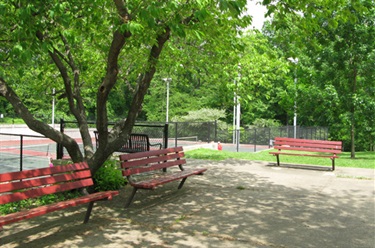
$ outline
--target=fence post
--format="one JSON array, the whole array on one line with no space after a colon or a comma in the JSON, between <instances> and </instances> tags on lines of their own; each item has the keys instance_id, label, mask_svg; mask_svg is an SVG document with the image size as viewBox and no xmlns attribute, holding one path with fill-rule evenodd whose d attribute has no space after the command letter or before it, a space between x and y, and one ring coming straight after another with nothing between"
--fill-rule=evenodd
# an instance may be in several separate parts
<instances>
[{"instance_id":1,"label":"fence post","mask_svg":"<svg viewBox=\"0 0 375 248\"><path fill-rule=\"evenodd\" d=\"M57 149L56 153L57 155L56 154L56 159L62 159L63 157L63 147L61 143L57 143L56 149ZM60 119L60 132L63 133L64 133L64 128L65 124L64 123L64 119Z\"/></svg>"},{"instance_id":2,"label":"fence post","mask_svg":"<svg viewBox=\"0 0 375 248\"><path fill-rule=\"evenodd\" d=\"M21 135L20 138L20 171L24 170L23 169L23 135Z\"/></svg>"},{"instance_id":3,"label":"fence post","mask_svg":"<svg viewBox=\"0 0 375 248\"><path fill-rule=\"evenodd\" d=\"M163 129L164 137L164 148L168 148L168 139L169 141L168 133L168 129L169 125L167 122L164 126L164 131Z\"/></svg>"},{"instance_id":4,"label":"fence post","mask_svg":"<svg viewBox=\"0 0 375 248\"><path fill-rule=\"evenodd\" d=\"M254 141L254 152L256 152L257 137L257 131L255 130L257 130L255 127L254 132L254 138L255 136Z\"/></svg>"},{"instance_id":5,"label":"fence post","mask_svg":"<svg viewBox=\"0 0 375 248\"><path fill-rule=\"evenodd\" d=\"M179 146L178 145L178 122L175 122L175 147Z\"/></svg>"}]
</instances>

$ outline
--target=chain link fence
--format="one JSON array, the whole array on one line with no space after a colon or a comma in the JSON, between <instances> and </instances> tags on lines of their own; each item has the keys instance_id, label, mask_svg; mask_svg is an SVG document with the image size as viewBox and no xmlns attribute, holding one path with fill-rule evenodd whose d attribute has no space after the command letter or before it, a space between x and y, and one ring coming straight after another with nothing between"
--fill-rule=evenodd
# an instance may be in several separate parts
<instances>
[{"instance_id":1,"label":"chain link fence","mask_svg":"<svg viewBox=\"0 0 375 248\"><path fill-rule=\"evenodd\" d=\"M272 147L275 137L294 137L294 126L262 128L253 128L236 130L230 125L220 125L216 122L179 122L163 123L137 122L133 128L133 133L138 133L147 134L150 138L150 143L162 143L164 147L187 146L204 146L213 142L221 142L223 150L245 152L255 152ZM13 167L17 171L17 167L21 168L35 167L34 162L40 158L43 162L36 162L42 166L45 166L51 157L62 158L67 154L66 150L59 144L57 144L43 136L37 136L31 135L30 131L24 124L25 128L10 128L9 130L3 127L4 134L0 136L0 162L7 165L3 169L8 170L7 167ZM327 127L298 127L296 129L296 137L300 138L318 140L328 140L329 132ZM75 139L83 151L81 136L76 122L66 122L62 121L60 124L60 130ZM92 135L94 148L96 145L94 131L96 131L95 122L89 124Z\"/></svg>"}]
</instances>

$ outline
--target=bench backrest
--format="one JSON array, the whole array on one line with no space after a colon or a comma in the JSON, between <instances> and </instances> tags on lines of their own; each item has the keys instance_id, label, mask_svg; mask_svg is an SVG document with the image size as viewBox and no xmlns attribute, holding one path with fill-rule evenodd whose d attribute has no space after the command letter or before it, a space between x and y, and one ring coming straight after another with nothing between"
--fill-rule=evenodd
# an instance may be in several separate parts
<instances>
[{"instance_id":1,"label":"bench backrest","mask_svg":"<svg viewBox=\"0 0 375 248\"><path fill-rule=\"evenodd\" d=\"M312 152L329 153L338 154L342 152L342 142L340 141L313 140L302 139L286 138L280 137L276 137L275 140L274 145L274 149L283 150L307 151Z\"/></svg>"},{"instance_id":2,"label":"bench backrest","mask_svg":"<svg viewBox=\"0 0 375 248\"><path fill-rule=\"evenodd\" d=\"M148 135L146 134L131 133L128 139L118 151L119 152L126 152L133 153L138 152L149 151L150 149L150 143ZM97 131L94 131L96 142L96 148L98 148L99 144L99 136Z\"/></svg>"},{"instance_id":3,"label":"bench backrest","mask_svg":"<svg viewBox=\"0 0 375 248\"><path fill-rule=\"evenodd\" d=\"M157 150L153 150L145 152L134 153L128 154L120 154L120 159L122 171L123 176L128 176L161 169L165 169L172 166L180 166L181 169L183 169L181 166L186 163L186 159L184 159L184 153L182 147L172 147L174 148L169 148Z\"/></svg>"},{"instance_id":4,"label":"bench backrest","mask_svg":"<svg viewBox=\"0 0 375 248\"><path fill-rule=\"evenodd\" d=\"M3 204L55 193L89 186L93 185L93 181L91 177L91 173L86 162L78 163L64 165L60 165L52 167L5 173L0 174L0 204Z\"/></svg>"},{"instance_id":5,"label":"bench backrest","mask_svg":"<svg viewBox=\"0 0 375 248\"><path fill-rule=\"evenodd\" d=\"M123 148L125 151L130 148L131 152L138 152L149 151L150 149L150 144L148 135L144 134L139 134L133 133L131 134L130 134L128 142L123 146Z\"/></svg>"}]
</instances>

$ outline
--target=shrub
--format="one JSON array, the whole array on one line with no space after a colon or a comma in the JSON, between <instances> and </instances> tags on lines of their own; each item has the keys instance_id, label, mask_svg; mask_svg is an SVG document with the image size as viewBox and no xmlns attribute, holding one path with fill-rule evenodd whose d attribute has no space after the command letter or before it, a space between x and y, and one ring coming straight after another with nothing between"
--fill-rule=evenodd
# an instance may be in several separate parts
<instances>
[{"instance_id":1,"label":"shrub","mask_svg":"<svg viewBox=\"0 0 375 248\"><path fill-rule=\"evenodd\" d=\"M95 184L95 190L98 191L119 190L122 186L126 185L127 180L123 177L118 165L118 161L114 160L107 160L99 169L95 174L93 178L94 178Z\"/></svg>"}]
</instances>

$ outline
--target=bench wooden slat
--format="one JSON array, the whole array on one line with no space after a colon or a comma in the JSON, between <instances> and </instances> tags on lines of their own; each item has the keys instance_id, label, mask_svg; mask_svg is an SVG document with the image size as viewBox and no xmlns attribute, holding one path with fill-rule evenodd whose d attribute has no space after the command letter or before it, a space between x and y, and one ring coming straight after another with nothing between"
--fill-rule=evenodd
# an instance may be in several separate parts
<instances>
[{"instance_id":1,"label":"bench wooden slat","mask_svg":"<svg viewBox=\"0 0 375 248\"><path fill-rule=\"evenodd\" d=\"M145 152L136 153L124 154L119 155L120 161L126 161L143 158L146 157L153 157L168 154L174 154L172 153L178 154L178 153L183 151L183 148L181 147L175 147L173 148L169 148L157 150L153 150Z\"/></svg>"},{"instance_id":2,"label":"bench wooden slat","mask_svg":"<svg viewBox=\"0 0 375 248\"><path fill-rule=\"evenodd\" d=\"M333 153L338 154L342 152L341 150L334 150L322 148L323 149L313 148L304 147L288 146L274 146L274 149L283 150L288 150L303 151L312 152L329 153Z\"/></svg>"},{"instance_id":3,"label":"bench wooden slat","mask_svg":"<svg viewBox=\"0 0 375 248\"><path fill-rule=\"evenodd\" d=\"M73 174L59 174L55 176L50 176L40 177L33 180L26 179L18 182L14 181L12 184L6 183L1 184L0 191L0 193L24 189L46 185L64 182L74 180L88 178L91 176L91 172L88 170L84 170L86 171L80 171L76 172Z\"/></svg>"},{"instance_id":4,"label":"bench wooden slat","mask_svg":"<svg viewBox=\"0 0 375 248\"><path fill-rule=\"evenodd\" d=\"M276 154L286 155L301 156L318 157L335 158L340 158L336 155L328 155L312 154L304 154L294 153L278 152L270 152L270 154L278 155Z\"/></svg>"},{"instance_id":5,"label":"bench wooden slat","mask_svg":"<svg viewBox=\"0 0 375 248\"><path fill-rule=\"evenodd\" d=\"M341 154L342 145L342 141L326 141L318 140L298 139L290 138L276 137L274 143L274 149L279 150L276 152L269 152L277 157L277 165L280 166L279 155L307 156L314 157L322 157L331 158L332 162L332 170L334 170L335 166L334 162L335 158L338 158L337 154ZM294 153L290 152L283 152L286 151L295 151ZM308 152L306 153L297 153L299 152Z\"/></svg>"},{"instance_id":6,"label":"bench wooden slat","mask_svg":"<svg viewBox=\"0 0 375 248\"><path fill-rule=\"evenodd\" d=\"M181 189L187 177L194 175L200 175L208 169L202 168L185 170L182 166L186 164L186 161L182 147L173 147L159 150L155 150L144 152L128 154L121 154L120 156L121 166L123 175L127 177L130 185L133 186L133 192L126 204L125 207L129 206L138 188L139 189L154 189L158 186L177 180L181 180L178 189ZM158 171L160 172L156 177L137 180L134 179L134 175L141 174L143 177L147 172ZM174 168L178 165L179 171L177 172L169 173L165 172L167 168ZM162 172L162 168L164 172Z\"/></svg>"},{"instance_id":7,"label":"bench wooden slat","mask_svg":"<svg viewBox=\"0 0 375 248\"><path fill-rule=\"evenodd\" d=\"M0 204L4 204L17 201L38 197L50 194L88 187L93 185L93 182L90 170L86 162L64 165L52 167L28 170L18 172L0 173ZM0 231L2 230L2 226L8 223L12 223L23 219L30 218L68 207L85 203L89 203L85 218L84 223L88 222L94 202L98 200L107 199L112 199L113 196L118 195L118 191L107 191L92 194L69 200L10 214L4 216L0 216Z\"/></svg>"},{"instance_id":8,"label":"bench wooden slat","mask_svg":"<svg viewBox=\"0 0 375 248\"><path fill-rule=\"evenodd\" d=\"M196 170L185 170L181 172L165 175L158 177L138 182L135 182L131 185L139 188L148 189L154 189L158 186L166 183L185 178L192 175L197 175L201 174L207 170L208 169L200 169Z\"/></svg>"},{"instance_id":9,"label":"bench wooden slat","mask_svg":"<svg viewBox=\"0 0 375 248\"><path fill-rule=\"evenodd\" d=\"M151 154L146 154L150 156L133 158L129 158L127 155L134 155L132 154L128 154L120 155L120 161L126 161L126 168L136 167L143 166L148 164L157 163L161 161L165 161L172 160L180 159L181 161L184 156L184 153L160 154L158 153L156 156Z\"/></svg>"},{"instance_id":10,"label":"bench wooden slat","mask_svg":"<svg viewBox=\"0 0 375 248\"><path fill-rule=\"evenodd\" d=\"M84 180L68 182L63 184L57 184L49 186L39 187L34 189L30 189L26 191L17 192L10 194L1 195L0 198L0 204L4 204L6 203L13 202L45 195L50 194L76 189L93 185L93 182L91 178L87 179L84 179Z\"/></svg>"},{"instance_id":11,"label":"bench wooden slat","mask_svg":"<svg viewBox=\"0 0 375 248\"><path fill-rule=\"evenodd\" d=\"M341 149L341 146L334 144L316 144L300 143L276 142L273 144L276 146L288 146L299 147L304 148L302 147L311 148L328 149L332 149L334 150Z\"/></svg>"},{"instance_id":12,"label":"bench wooden slat","mask_svg":"<svg viewBox=\"0 0 375 248\"><path fill-rule=\"evenodd\" d=\"M123 170L123 176L127 176L139 174L152 171L159 170L171 167L177 165L181 165L186 164L186 160L184 159L182 160L168 161L166 162L153 164L152 166L147 166L149 167L143 166L138 168L134 167L134 166L126 170Z\"/></svg>"},{"instance_id":13,"label":"bench wooden slat","mask_svg":"<svg viewBox=\"0 0 375 248\"><path fill-rule=\"evenodd\" d=\"M337 145L341 147L342 143L341 141L336 141L320 140L316 140L300 139L290 138L280 137L276 137L275 140L275 142L281 142L298 143L316 144L326 144Z\"/></svg>"},{"instance_id":14,"label":"bench wooden slat","mask_svg":"<svg viewBox=\"0 0 375 248\"><path fill-rule=\"evenodd\" d=\"M13 223L18 221L35 217L66 208L76 206L87 203L104 199L110 200L119 193L116 191L108 191L106 192L99 192L66 201L54 203L52 204L18 212L9 214L5 216L0 216L0 226Z\"/></svg>"},{"instance_id":15,"label":"bench wooden slat","mask_svg":"<svg viewBox=\"0 0 375 248\"><path fill-rule=\"evenodd\" d=\"M15 172L12 172L0 174L0 183L2 182L6 182L14 180L19 180L29 178L39 177L47 175L62 173L68 172L71 171L76 171L88 169L88 166L83 162L81 163L77 163L60 166L49 167L37 169L27 170Z\"/></svg>"}]
</instances>

